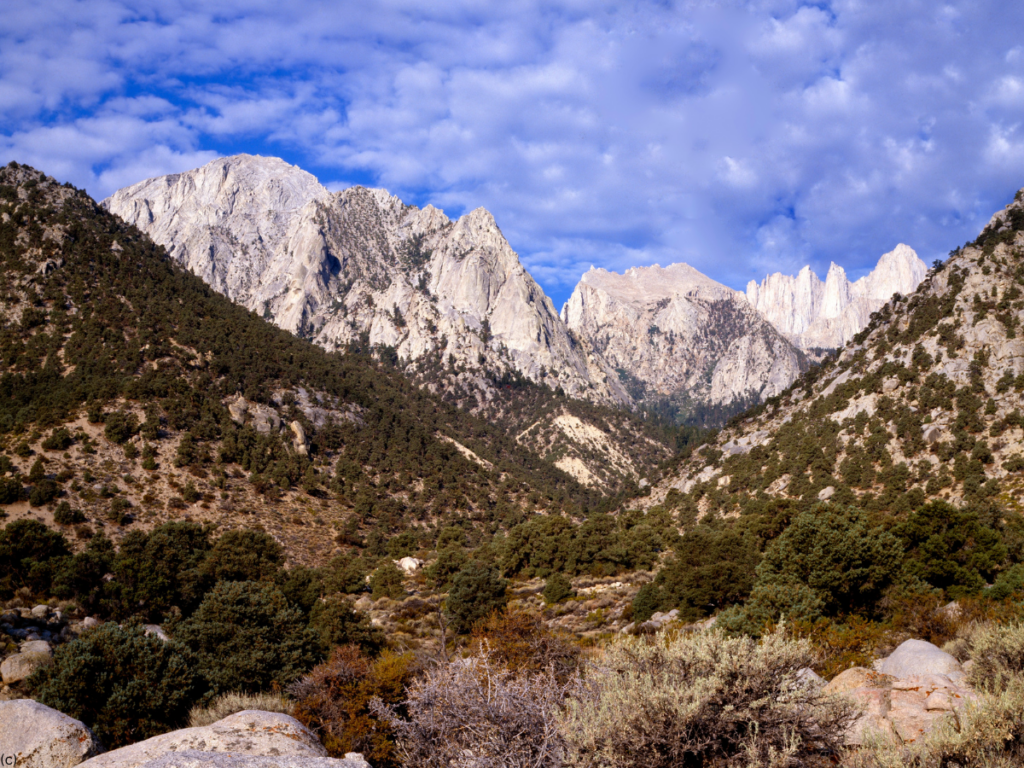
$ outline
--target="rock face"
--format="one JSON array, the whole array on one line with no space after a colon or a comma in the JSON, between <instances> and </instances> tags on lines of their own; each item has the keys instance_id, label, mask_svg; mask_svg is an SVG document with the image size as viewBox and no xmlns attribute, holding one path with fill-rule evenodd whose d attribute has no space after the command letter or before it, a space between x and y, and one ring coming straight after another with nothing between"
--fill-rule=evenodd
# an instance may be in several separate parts
<instances>
[{"instance_id":1,"label":"rock face","mask_svg":"<svg viewBox=\"0 0 1024 768\"><path fill-rule=\"evenodd\" d=\"M226 296L290 331L333 349L365 337L369 343L393 346L399 357L414 361L430 353L470 368L512 369L532 380L598 402L629 403L627 394L599 356L588 354L569 334L546 295L527 272L487 211L479 208L454 222L433 206L418 210L383 190L355 187L332 194L309 174L276 158L243 155L223 158L190 172L147 180L119 191L102 204L167 248L172 257Z\"/></svg>"},{"instance_id":2,"label":"rock face","mask_svg":"<svg viewBox=\"0 0 1024 768\"><path fill-rule=\"evenodd\" d=\"M686 394L695 400L717 405L738 401L754 401L777 394L788 386L804 367L802 355L749 305L742 294L712 280L684 263L663 268L659 266L628 269L623 275L593 268L584 275L560 314L570 330L585 341L626 378L640 383L648 396Z\"/></svg>"},{"instance_id":3,"label":"rock face","mask_svg":"<svg viewBox=\"0 0 1024 768\"><path fill-rule=\"evenodd\" d=\"M33 700L0 701L0 754L14 757L17 768L70 768L102 751L102 747L93 733L82 723Z\"/></svg>"},{"instance_id":4,"label":"rock face","mask_svg":"<svg viewBox=\"0 0 1024 768\"><path fill-rule=\"evenodd\" d=\"M230 753L230 757L237 760L242 756L304 758L327 758L327 752L313 734L296 720L286 715L252 710L247 710L229 716L209 726L183 729L160 735L95 757L85 763L90 768L136 768L172 755L208 755L212 753ZM340 768L349 768L339 761L331 761Z\"/></svg>"},{"instance_id":5,"label":"rock face","mask_svg":"<svg viewBox=\"0 0 1024 768\"><path fill-rule=\"evenodd\" d=\"M871 313L877 311L897 293L905 295L912 293L925 278L927 267L909 246L900 243L894 250L883 255L872 272L851 284L842 267L832 263L823 283L807 266L794 277L776 273L768 276L759 284L752 280L747 286L746 297L749 303L802 350L840 348L868 324Z\"/></svg>"}]
</instances>

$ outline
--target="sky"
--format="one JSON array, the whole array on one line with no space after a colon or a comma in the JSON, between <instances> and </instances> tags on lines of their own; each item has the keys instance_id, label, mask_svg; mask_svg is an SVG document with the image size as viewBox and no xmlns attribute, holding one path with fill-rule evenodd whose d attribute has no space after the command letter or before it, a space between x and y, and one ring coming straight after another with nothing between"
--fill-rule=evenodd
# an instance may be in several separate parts
<instances>
[{"instance_id":1,"label":"sky","mask_svg":"<svg viewBox=\"0 0 1024 768\"><path fill-rule=\"evenodd\" d=\"M823 278L832 260L858 278L898 242L908 243L929 264L975 235L1024 183L1024 3L977 1L696 2L414 0L322 2L310 0L38 0L5 4L0 29L0 161L18 160L85 189L98 199L141 179L195 168L219 156L244 153L278 156L309 171L332 190L356 184L384 187L412 205L434 204L453 218L480 206L489 209L528 269L559 307L590 265L613 270L683 261L737 290L770 272L794 273L807 263Z\"/></svg>"}]
</instances>

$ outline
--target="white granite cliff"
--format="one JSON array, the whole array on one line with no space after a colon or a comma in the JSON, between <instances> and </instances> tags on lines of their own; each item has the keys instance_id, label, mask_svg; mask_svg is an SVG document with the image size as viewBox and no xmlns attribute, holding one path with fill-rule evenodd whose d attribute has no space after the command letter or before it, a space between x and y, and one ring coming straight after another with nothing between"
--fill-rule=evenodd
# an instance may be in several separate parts
<instances>
[{"instance_id":1,"label":"white granite cliff","mask_svg":"<svg viewBox=\"0 0 1024 768\"><path fill-rule=\"evenodd\" d=\"M275 158L242 155L220 159L189 172L147 180L120 190L102 204L167 248L173 257L217 290L282 327L333 349L367 334L370 344L392 345L402 359L414 360L434 351L469 368L511 366L531 379L598 402L631 403L617 377L598 355L591 354L569 334L548 297L521 264L489 212L480 208L454 221L432 206L413 208L383 190L355 187L332 194L308 173Z\"/></svg>"},{"instance_id":2,"label":"white granite cliff","mask_svg":"<svg viewBox=\"0 0 1024 768\"><path fill-rule=\"evenodd\" d=\"M802 355L773 327L751 308L742 294L716 282L684 263L663 268L659 266L632 268L621 274L593 268L584 275L560 313L567 326L579 337L588 341L610 364L644 385L650 394L668 396L686 392L694 401L718 404L766 398L784 390L802 370Z\"/></svg>"},{"instance_id":3,"label":"white granite cliff","mask_svg":"<svg viewBox=\"0 0 1024 768\"><path fill-rule=\"evenodd\" d=\"M926 265L909 246L900 243L894 250L883 255L872 272L852 283L847 278L844 269L833 263L823 283L807 266L794 277L777 273L767 276L760 284L751 280L746 289L746 300L797 346L805 350L839 348L867 325L872 312L877 311L896 293L907 295L914 292L927 273Z\"/></svg>"}]
</instances>

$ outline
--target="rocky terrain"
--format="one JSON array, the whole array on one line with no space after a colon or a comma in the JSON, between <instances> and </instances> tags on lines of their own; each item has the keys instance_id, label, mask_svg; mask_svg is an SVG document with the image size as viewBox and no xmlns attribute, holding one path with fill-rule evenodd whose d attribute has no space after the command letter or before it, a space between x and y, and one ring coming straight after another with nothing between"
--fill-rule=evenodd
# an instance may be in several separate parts
<instances>
[{"instance_id":1,"label":"rocky terrain","mask_svg":"<svg viewBox=\"0 0 1024 768\"><path fill-rule=\"evenodd\" d=\"M584 274L561 313L564 323L576 336L586 340L619 374L636 399L649 405L666 398L683 399L682 414L702 405L718 406L732 412L783 391L807 365L804 357L787 339L748 305L743 295L713 281L684 263L662 268L658 266L629 269L622 275L595 268Z\"/></svg>"},{"instance_id":2,"label":"rocky terrain","mask_svg":"<svg viewBox=\"0 0 1024 768\"><path fill-rule=\"evenodd\" d=\"M868 324L871 314L879 309L896 294L910 295L925 277L927 267L909 246L900 243L894 250L881 256L875 270L851 284L842 267L832 263L823 283L807 266L794 277L777 273L768 275L760 284L751 280L746 289L747 301L799 348L806 351L836 349L843 346Z\"/></svg>"}]
</instances>

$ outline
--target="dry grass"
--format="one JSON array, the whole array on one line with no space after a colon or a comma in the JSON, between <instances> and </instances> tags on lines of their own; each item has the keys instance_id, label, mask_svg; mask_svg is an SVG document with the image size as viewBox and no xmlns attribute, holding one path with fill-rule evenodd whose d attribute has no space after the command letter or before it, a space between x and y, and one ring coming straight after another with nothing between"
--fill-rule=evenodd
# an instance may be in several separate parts
<instances>
[{"instance_id":1,"label":"dry grass","mask_svg":"<svg viewBox=\"0 0 1024 768\"><path fill-rule=\"evenodd\" d=\"M204 727L212 724L235 713L247 710L255 710L293 715L294 703L279 694L271 693L252 694L229 692L217 697L208 705L204 707L200 706L194 707L189 713L189 727Z\"/></svg>"}]
</instances>

